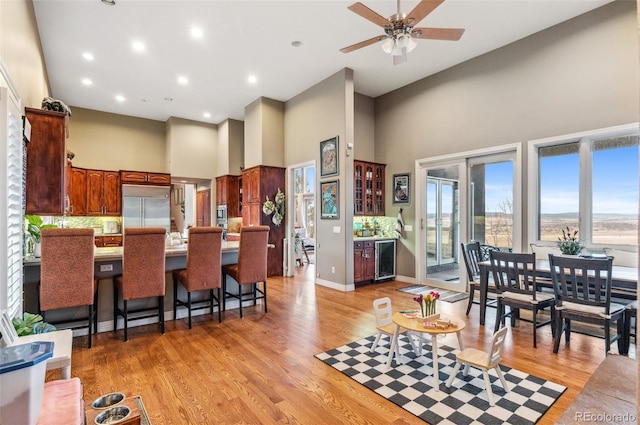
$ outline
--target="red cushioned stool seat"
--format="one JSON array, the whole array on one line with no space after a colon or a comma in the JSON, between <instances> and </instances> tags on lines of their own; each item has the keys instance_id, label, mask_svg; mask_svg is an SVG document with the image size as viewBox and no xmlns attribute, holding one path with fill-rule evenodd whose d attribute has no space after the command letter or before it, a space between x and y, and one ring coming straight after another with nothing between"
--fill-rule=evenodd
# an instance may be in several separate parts
<instances>
[{"instance_id":1,"label":"red cushioned stool seat","mask_svg":"<svg viewBox=\"0 0 640 425\"><path fill-rule=\"evenodd\" d=\"M68 379L51 381L44 384L44 389L42 399L42 406L38 425L83 425L85 421L84 406L81 381L78 377Z\"/></svg>"}]
</instances>

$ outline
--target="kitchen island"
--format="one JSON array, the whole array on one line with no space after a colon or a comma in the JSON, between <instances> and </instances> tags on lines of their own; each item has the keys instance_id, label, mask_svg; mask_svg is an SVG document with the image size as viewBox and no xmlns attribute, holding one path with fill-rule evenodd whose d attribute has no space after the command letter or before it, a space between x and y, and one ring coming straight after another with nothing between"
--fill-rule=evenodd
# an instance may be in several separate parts
<instances>
[{"instance_id":1,"label":"kitchen island","mask_svg":"<svg viewBox=\"0 0 640 425\"><path fill-rule=\"evenodd\" d=\"M113 294L112 277L122 273L122 265L123 247L110 247L100 248L96 247L94 253L95 270L94 275L99 280L98 293L98 332L113 331ZM166 274L165 309L165 320L173 320L173 280L171 271L186 267L187 251L187 244L167 246L165 251L166 255L165 268ZM38 309L38 283L40 279L40 258L32 257L25 257L23 264L24 311L35 313ZM74 308L47 312L46 320L55 322L67 320L71 321L86 315L86 308ZM222 265L236 263L238 257L239 241L222 241ZM137 300L131 304L131 308L153 306L154 300ZM231 292L237 292L239 285L231 278L227 278L227 289ZM153 323L157 319L143 319L132 322L129 326L138 326ZM238 300L231 299L226 303L227 309L238 308ZM178 312L178 319L186 317L187 311L181 308ZM74 330L74 335L86 334L86 329ZM194 294L194 301L207 294ZM179 296L183 296L184 288L179 287ZM203 310L194 312L194 315L207 313Z\"/></svg>"}]
</instances>

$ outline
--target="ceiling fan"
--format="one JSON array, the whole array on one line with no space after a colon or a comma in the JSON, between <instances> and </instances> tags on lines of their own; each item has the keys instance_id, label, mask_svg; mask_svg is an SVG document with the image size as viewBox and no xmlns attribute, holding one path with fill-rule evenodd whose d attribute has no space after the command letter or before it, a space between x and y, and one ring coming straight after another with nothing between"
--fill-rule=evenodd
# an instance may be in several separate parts
<instances>
[{"instance_id":1,"label":"ceiling fan","mask_svg":"<svg viewBox=\"0 0 640 425\"><path fill-rule=\"evenodd\" d=\"M345 54L383 40L382 50L393 55L394 66L407 61L407 53L413 50L417 44L414 39L450 40L455 41L460 39L465 30L456 28L415 28L416 25L445 0L421 0L408 15L400 12L400 0L397 0L397 13L387 19L358 1L347 8L384 29L384 35L380 35L344 48L339 50Z\"/></svg>"}]
</instances>

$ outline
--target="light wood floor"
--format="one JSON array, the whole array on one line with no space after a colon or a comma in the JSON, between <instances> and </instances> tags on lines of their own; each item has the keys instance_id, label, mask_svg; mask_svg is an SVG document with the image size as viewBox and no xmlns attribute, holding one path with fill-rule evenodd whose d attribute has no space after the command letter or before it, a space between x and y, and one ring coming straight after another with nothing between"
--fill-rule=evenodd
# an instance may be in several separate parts
<instances>
[{"instance_id":1,"label":"light wood floor","mask_svg":"<svg viewBox=\"0 0 640 425\"><path fill-rule=\"evenodd\" d=\"M93 349L86 349L86 337L75 338L71 374L82 379L86 403L108 392L119 391L142 396L153 425L185 424L416 424L419 419L314 358L315 354L376 333L372 302L377 297L390 296L395 309L416 308L412 295L395 290L409 284L394 281L360 288L353 292L345 293L313 285L313 265L304 264L294 278L275 278L268 281L268 313L264 315L262 307L246 307L243 320L235 310L224 313L222 323L208 315L194 317L193 329L189 330L186 319L166 323L166 334L160 335L157 325L131 328L128 342L122 342L122 331L101 333L95 338ZM540 424L553 424L576 396L605 356L603 340L574 334L570 348L562 346L558 354L553 354L550 327L538 328L538 349L532 348L531 324L523 322L519 327L509 330L503 364L567 386L568 390L541 419ZM474 305L462 335L467 346L487 347L493 329L478 326L478 306ZM466 300L452 304L440 302L441 311L465 317ZM489 309L487 323L494 324L495 310ZM58 378L51 372L46 379Z\"/></svg>"}]
</instances>

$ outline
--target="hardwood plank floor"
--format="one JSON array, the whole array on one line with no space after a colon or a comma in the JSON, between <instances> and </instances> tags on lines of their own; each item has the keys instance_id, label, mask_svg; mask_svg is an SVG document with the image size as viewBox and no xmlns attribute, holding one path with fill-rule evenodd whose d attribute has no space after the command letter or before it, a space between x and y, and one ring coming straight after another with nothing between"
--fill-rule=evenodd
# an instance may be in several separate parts
<instances>
[{"instance_id":1,"label":"hardwood plank floor","mask_svg":"<svg viewBox=\"0 0 640 425\"><path fill-rule=\"evenodd\" d=\"M344 293L313 284L314 265L304 264L293 278L271 278L268 283L268 313L264 315L262 307L246 307L243 320L235 310L224 312L221 325L209 315L194 317L193 329L189 330L186 319L166 322L166 335L160 335L157 325L130 328L129 342L122 342L122 331L101 333L95 337L93 349L86 349L86 337L75 338L72 361L72 376L78 376L83 382L85 403L111 391L121 391L133 395L141 395L153 425L186 424L412 424L419 422L416 417L314 358L315 354L375 333L375 320L372 309L372 300L389 295L396 309L416 308L411 294L396 290L409 284L394 281L360 288L353 292ZM553 424L578 394L588 379L604 358L604 341L575 333L569 348L562 346L558 354L553 354L551 332L549 326L538 329L538 349L532 347L531 324L523 322L516 329L509 329L503 364L567 386L568 390L541 419L540 424ZM462 335L466 345L487 349L493 329L478 326L478 306L473 306ZM439 310L464 317L466 300L452 304L440 302ZM496 310L488 309L487 324L493 324ZM56 379L55 373L49 373L46 379Z\"/></svg>"}]
</instances>

